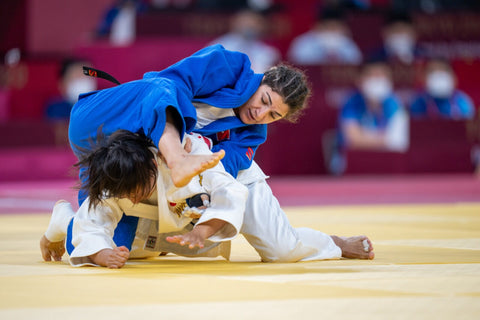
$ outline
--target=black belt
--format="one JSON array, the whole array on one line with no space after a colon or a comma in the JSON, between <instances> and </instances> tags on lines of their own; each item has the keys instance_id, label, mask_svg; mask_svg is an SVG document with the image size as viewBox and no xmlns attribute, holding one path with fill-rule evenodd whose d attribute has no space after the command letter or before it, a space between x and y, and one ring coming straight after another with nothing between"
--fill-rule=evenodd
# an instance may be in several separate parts
<instances>
[{"instance_id":1,"label":"black belt","mask_svg":"<svg viewBox=\"0 0 480 320\"><path fill-rule=\"evenodd\" d=\"M120 82L114 78L114 77L107 73L103 71L88 67L84 66L83 67L83 71L84 75L99 78L104 79L113 83L120 85Z\"/></svg>"}]
</instances>

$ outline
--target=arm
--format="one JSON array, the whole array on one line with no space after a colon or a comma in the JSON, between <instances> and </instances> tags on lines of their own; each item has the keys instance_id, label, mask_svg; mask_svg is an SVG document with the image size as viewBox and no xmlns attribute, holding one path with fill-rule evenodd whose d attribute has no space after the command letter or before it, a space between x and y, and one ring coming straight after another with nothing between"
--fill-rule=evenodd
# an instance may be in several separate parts
<instances>
[{"instance_id":1,"label":"arm","mask_svg":"<svg viewBox=\"0 0 480 320\"><path fill-rule=\"evenodd\" d=\"M385 134L381 132L374 132L366 130L357 122L353 121L347 121L341 125L342 133L344 136L349 149L359 149L376 150L386 148L386 141Z\"/></svg>"},{"instance_id":2,"label":"arm","mask_svg":"<svg viewBox=\"0 0 480 320\"><path fill-rule=\"evenodd\" d=\"M192 249L196 247L203 248L205 240L212 236L220 230L225 226L227 222L223 220L217 219L213 219L200 224L198 224L194 227L192 231L183 235L179 235L165 238L168 242L177 243L183 246L188 244L189 248Z\"/></svg>"},{"instance_id":3,"label":"arm","mask_svg":"<svg viewBox=\"0 0 480 320\"><path fill-rule=\"evenodd\" d=\"M222 165L220 164L206 171L201 174L202 185L206 193L210 194L210 205L202 215L193 230L186 234L167 238L167 241L181 244L182 245L188 245L192 248L196 246L203 247L203 243L207 239L214 242L231 240L238 234L243 222L243 216L245 209L248 192L245 186L236 181L230 174L226 173ZM196 139L192 139L193 145L192 153L209 153L207 145L202 140Z\"/></svg>"},{"instance_id":4,"label":"arm","mask_svg":"<svg viewBox=\"0 0 480 320\"><path fill-rule=\"evenodd\" d=\"M255 75L251 68L251 64L247 55L239 52L225 50L221 45L214 45L203 49L167 68L158 72L149 72L144 75L144 79L159 78L166 78L174 82L180 93L182 93L179 102L191 102L195 97L200 98L207 98L219 90L224 88L231 93L240 93L249 92L253 94L260 84L263 75ZM237 107L247 101L237 101L225 99L221 101L221 107L226 108Z\"/></svg>"},{"instance_id":5,"label":"arm","mask_svg":"<svg viewBox=\"0 0 480 320\"><path fill-rule=\"evenodd\" d=\"M92 265L106 266L110 267L106 258L106 254L117 249L113 239L114 231L123 214L122 211L114 199L108 199L103 202L94 209L88 210L89 200L87 198L79 209L74 219L72 234L72 244L75 247L70 256L70 262L73 266Z\"/></svg>"}]
</instances>

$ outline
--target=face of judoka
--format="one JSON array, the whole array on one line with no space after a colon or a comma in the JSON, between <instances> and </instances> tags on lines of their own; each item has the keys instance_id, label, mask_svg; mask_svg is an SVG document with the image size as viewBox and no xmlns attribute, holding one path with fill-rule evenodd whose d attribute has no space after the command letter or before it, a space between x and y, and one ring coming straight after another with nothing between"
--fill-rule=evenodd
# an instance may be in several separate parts
<instances>
[{"instance_id":1,"label":"face of judoka","mask_svg":"<svg viewBox=\"0 0 480 320\"><path fill-rule=\"evenodd\" d=\"M235 110L237 116L244 124L268 124L279 120L285 117L289 111L289 106L285 104L282 97L277 93L272 90L270 86L264 84L259 87L255 93L246 103Z\"/></svg>"},{"instance_id":2,"label":"face of judoka","mask_svg":"<svg viewBox=\"0 0 480 320\"><path fill-rule=\"evenodd\" d=\"M150 185L149 187L145 186L139 186L135 192L131 192L131 193L125 196L125 198L128 198L132 203L137 204L141 202L149 199L156 190L156 181L155 177L151 177Z\"/></svg>"}]
</instances>

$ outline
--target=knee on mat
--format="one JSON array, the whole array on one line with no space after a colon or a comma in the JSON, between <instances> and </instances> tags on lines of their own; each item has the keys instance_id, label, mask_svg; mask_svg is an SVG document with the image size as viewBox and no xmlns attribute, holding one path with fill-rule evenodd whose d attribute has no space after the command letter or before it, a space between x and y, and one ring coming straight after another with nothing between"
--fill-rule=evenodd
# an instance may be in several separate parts
<instances>
[{"instance_id":1,"label":"knee on mat","mask_svg":"<svg viewBox=\"0 0 480 320\"><path fill-rule=\"evenodd\" d=\"M277 263L282 263L295 262L300 260L302 258L298 258L295 253L295 248L288 248L284 249L278 249L265 251L261 253L260 254L262 262Z\"/></svg>"}]
</instances>

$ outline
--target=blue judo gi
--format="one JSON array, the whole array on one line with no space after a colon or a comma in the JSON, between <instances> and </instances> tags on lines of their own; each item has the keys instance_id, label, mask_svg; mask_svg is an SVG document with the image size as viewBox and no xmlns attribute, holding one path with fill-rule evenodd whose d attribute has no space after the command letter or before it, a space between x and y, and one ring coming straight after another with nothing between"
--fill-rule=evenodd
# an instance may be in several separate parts
<instances>
[{"instance_id":1,"label":"blue judo gi","mask_svg":"<svg viewBox=\"0 0 480 320\"><path fill-rule=\"evenodd\" d=\"M220 44L205 48L161 71L146 73L142 79L126 83L110 88L80 95L79 101L73 107L70 118L69 135L70 144L76 156L80 157L84 150L91 150L100 130L105 137L120 129L143 133L157 145L163 133L166 121L166 109L170 107L177 112L181 121L180 136L194 129L197 119L194 102L204 103L219 108L237 108L244 104L256 91L262 82L263 74L253 73L247 54L225 50ZM232 116L216 120L199 130L194 130L212 139L214 143L212 151L225 150L226 154L222 162L227 172L236 178L238 171L250 167L257 147L266 140L267 125L246 125L239 118ZM113 238L118 245L131 245L132 231L122 233L130 236L127 240ZM80 171L80 180L86 179L85 170ZM79 194L79 203L83 202L87 195ZM132 230L136 229L136 221L129 222Z\"/></svg>"},{"instance_id":2,"label":"blue judo gi","mask_svg":"<svg viewBox=\"0 0 480 320\"><path fill-rule=\"evenodd\" d=\"M162 71L145 73L143 79L130 82L111 88L81 95L79 100L73 107L70 118L69 137L73 151L79 157L83 150L90 150L92 141L96 141L99 128L106 137L120 128L134 132L142 132L157 145L164 130L166 119L166 107L173 107L182 118L181 136L186 132L191 132L196 124L196 112L193 102L199 102L220 108L235 108L244 104L256 91L261 83L264 74L255 74L250 67L250 62L246 54L226 50L220 45L215 45L203 49ZM246 125L233 115L216 121L195 132L211 137L214 142L213 152L223 148L227 153L222 162L228 172L236 177L239 170L249 168L257 147L266 140L267 130L266 125Z\"/></svg>"}]
</instances>

